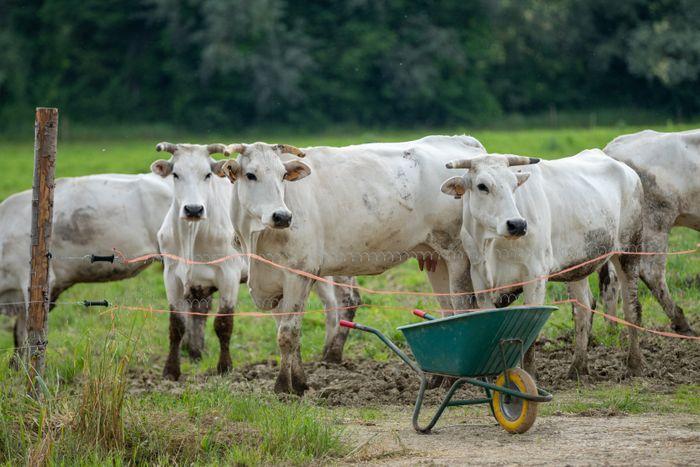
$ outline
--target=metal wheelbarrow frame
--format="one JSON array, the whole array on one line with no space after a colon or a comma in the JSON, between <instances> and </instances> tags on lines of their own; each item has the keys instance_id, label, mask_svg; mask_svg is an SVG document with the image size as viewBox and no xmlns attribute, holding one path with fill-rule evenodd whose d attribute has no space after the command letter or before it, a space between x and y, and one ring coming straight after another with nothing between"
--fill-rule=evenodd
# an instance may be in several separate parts
<instances>
[{"instance_id":1,"label":"metal wheelbarrow frame","mask_svg":"<svg viewBox=\"0 0 700 467\"><path fill-rule=\"evenodd\" d=\"M518 389L519 385L512 381L513 376L531 378L524 370L515 367L522 362L523 354L534 342L542 327L556 307L544 306L521 306L473 312L437 319L418 309L412 312L427 321L399 327L405 337L416 359L412 360L378 329L356 323L342 320L339 325L374 334L413 370L419 375L421 382L412 417L413 428L420 433L428 433L435 425L447 407L453 407L488 403L498 422L509 432L521 433L530 428L536 416L536 404L551 401L553 396L546 390L535 386L533 380L530 387L537 393L526 393ZM430 375L457 377L428 425L421 426L419 418ZM510 426L495 414L510 407L519 410L523 407L522 400L532 402L535 411L531 421L520 426ZM465 383L484 389L485 397L481 398L452 400L455 393ZM497 375L502 384L496 384L487 380ZM498 407L494 407L494 398L499 401Z\"/></svg>"}]
</instances>

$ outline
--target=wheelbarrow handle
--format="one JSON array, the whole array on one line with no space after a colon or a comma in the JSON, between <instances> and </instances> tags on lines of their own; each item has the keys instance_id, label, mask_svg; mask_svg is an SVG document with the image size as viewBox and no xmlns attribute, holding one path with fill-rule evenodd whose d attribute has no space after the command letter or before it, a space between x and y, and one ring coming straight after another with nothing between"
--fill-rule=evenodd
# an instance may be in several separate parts
<instances>
[{"instance_id":1,"label":"wheelbarrow handle","mask_svg":"<svg viewBox=\"0 0 700 467\"><path fill-rule=\"evenodd\" d=\"M415 309L411 312L415 315L423 319L431 321L436 319L435 317L431 315L426 312L419 309Z\"/></svg>"},{"instance_id":2,"label":"wheelbarrow handle","mask_svg":"<svg viewBox=\"0 0 700 467\"><path fill-rule=\"evenodd\" d=\"M354 322L344 320L340 320L339 323L340 326L371 333L375 335L418 374L423 374L423 370L393 343L393 342L377 329Z\"/></svg>"},{"instance_id":3,"label":"wheelbarrow handle","mask_svg":"<svg viewBox=\"0 0 700 467\"><path fill-rule=\"evenodd\" d=\"M356 329L367 332L372 332L370 328L365 326L358 323L353 322L345 320L340 320L339 323L340 326L349 328L354 329Z\"/></svg>"}]
</instances>

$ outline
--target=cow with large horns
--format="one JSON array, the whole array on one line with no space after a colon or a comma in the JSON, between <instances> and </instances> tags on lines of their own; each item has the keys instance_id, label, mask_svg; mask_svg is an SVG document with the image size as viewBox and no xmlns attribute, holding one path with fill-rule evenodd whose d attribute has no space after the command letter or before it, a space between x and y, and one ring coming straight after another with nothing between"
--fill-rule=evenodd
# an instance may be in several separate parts
<instances>
[{"instance_id":1,"label":"cow with large horns","mask_svg":"<svg viewBox=\"0 0 700 467\"><path fill-rule=\"evenodd\" d=\"M190 337L190 353L194 343L199 349L203 347L202 325L211 306L211 295L218 290L220 297L219 312L214 319L214 328L220 343L220 351L217 372L224 373L231 369L230 342L233 326L233 314L240 284L247 276L248 261L235 248L235 233L229 211L233 186L223 178L226 160L215 161L210 155L224 152L225 148L222 144L197 145L191 144L175 144L164 142L156 145L156 150L172 153L170 160L157 160L151 166L153 172L165 178L173 177L173 194L170 207L158 233L160 252L195 261L191 262L164 256L164 279L167 297L172 311L170 315L170 351L163 373L166 378L177 380L180 376L180 345L186 329L199 333ZM324 282L315 288L327 311L324 360L340 362L347 332L338 326L339 317L351 319L360 303L360 296L352 287L355 283L353 278L336 277L332 280L351 286L341 289ZM198 262L207 262L224 257L228 260L206 264L192 264Z\"/></svg>"},{"instance_id":2,"label":"cow with large horns","mask_svg":"<svg viewBox=\"0 0 700 467\"><path fill-rule=\"evenodd\" d=\"M241 154L236 160L232 160L222 169L234 184L231 210L235 228L245 251L266 257L285 266L317 275L355 275L379 274L411 257L430 257L428 276L435 292L445 293L438 298L443 309L468 309L471 305L469 271L460 242L461 206L457 201L439 197L439 184L448 173L444 165L451 158L482 155L486 151L476 139L466 136L432 136L410 142L365 144L343 147L317 147L300 149L289 146L260 143L228 145L226 152ZM281 352L280 368L275 387L275 391L302 393L306 386L300 351L301 315L313 280L305 275L288 272L256 261L250 263L249 286L252 298L260 308L279 312L277 341Z\"/></svg>"},{"instance_id":3,"label":"cow with large horns","mask_svg":"<svg viewBox=\"0 0 700 467\"><path fill-rule=\"evenodd\" d=\"M587 150L575 156L553 161L540 161L534 158L496 154L448 163L447 168L469 169L464 174L448 179L442 186L442 192L463 199L463 222L461 237L471 265L471 278L476 291L525 282L522 286L526 304L541 305L545 300L545 287L547 280L566 282L570 295L585 306L574 306L576 341L570 376L587 374L587 348L591 322L588 276L603 264L608 257L589 262L606 254L627 249L638 251L641 245L642 227L640 221L643 197L641 180L629 167L608 157L601 150ZM611 260L623 285L625 316L628 321L639 324L641 317L641 307L637 297L638 255L612 255ZM636 330L631 327L628 366L631 373L638 374L643 366ZM479 307L490 308L494 306L498 294L477 292ZM532 352L528 352L527 365L533 369Z\"/></svg>"}]
</instances>

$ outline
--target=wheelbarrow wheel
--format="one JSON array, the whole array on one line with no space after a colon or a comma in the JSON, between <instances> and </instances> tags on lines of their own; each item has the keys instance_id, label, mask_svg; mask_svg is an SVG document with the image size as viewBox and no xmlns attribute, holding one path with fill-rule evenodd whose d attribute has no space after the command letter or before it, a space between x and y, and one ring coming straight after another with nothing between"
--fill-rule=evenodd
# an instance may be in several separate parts
<instances>
[{"instance_id":1,"label":"wheelbarrow wheel","mask_svg":"<svg viewBox=\"0 0 700 467\"><path fill-rule=\"evenodd\" d=\"M534 423L537 415L537 403L499 392L494 390L491 406L495 417L499 424L507 431L511 433L524 433L529 430ZM537 397L538 393L536 385L532 377L524 370L518 367L507 370L510 385L506 383L506 377L505 372L500 374L496 380L495 384L504 387Z\"/></svg>"}]
</instances>

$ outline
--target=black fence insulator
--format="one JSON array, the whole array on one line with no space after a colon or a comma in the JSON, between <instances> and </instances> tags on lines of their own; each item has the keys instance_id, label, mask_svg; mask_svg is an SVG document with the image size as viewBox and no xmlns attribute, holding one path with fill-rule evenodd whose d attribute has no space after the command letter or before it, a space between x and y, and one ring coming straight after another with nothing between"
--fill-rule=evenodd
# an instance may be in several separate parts
<instances>
[{"instance_id":1,"label":"black fence insulator","mask_svg":"<svg viewBox=\"0 0 700 467\"><path fill-rule=\"evenodd\" d=\"M115 258L115 254L104 256L96 255L92 254L90 257L91 261L91 263L100 262L105 262L114 263Z\"/></svg>"},{"instance_id":2,"label":"black fence insulator","mask_svg":"<svg viewBox=\"0 0 700 467\"><path fill-rule=\"evenodd\" d=\"M108 301L106 300L96 301L92 301L86 300L82 302L85 307L109 307L110 305Z\"/></svg>"}]
</instances>

